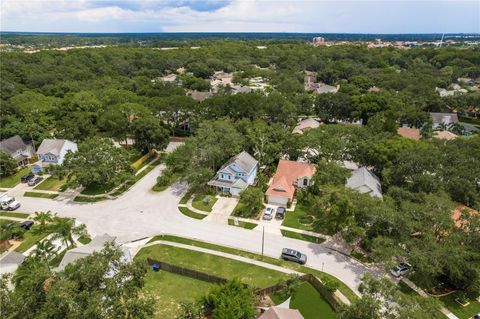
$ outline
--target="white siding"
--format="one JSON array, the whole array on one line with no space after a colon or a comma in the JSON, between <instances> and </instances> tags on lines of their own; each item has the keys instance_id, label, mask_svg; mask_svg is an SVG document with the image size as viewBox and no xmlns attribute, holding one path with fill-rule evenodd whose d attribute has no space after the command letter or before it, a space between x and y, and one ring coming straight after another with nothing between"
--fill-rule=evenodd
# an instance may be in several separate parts
<instances>
[{"instance_id":1,"label":"white siding","mask_svg":"<svg viewBox=\"0 0 480 319\"><path fill-rule=\"evenodd\" d=\"M268 195L268 204L283 205L287 205L288 201L288 198L286 197L277 196L273 195Z\"/></svg>"}]
</instances>

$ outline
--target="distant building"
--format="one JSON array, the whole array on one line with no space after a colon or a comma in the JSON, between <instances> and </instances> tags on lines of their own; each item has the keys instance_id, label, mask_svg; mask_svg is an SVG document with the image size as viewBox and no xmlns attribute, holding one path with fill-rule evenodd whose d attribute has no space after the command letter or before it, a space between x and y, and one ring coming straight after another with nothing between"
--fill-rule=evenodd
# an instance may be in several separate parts
<instances>
[{"instance_id":1,"label":"distant building","mask_svg":"<svg viewBox=\"0 0 480 319\"><path fill-rule=\"evenodd\" d=\"M198 101L202 101L212 96L213 94L213 93L208 91L206 92L194 91L190 93L190 95L193 99Z\"/></svg>"},{"instance_id":2,"label":"distant building","mask_svg":"<svg viewBox=\"0 0 480 319\"><path fill-rule=\"evenodd\" d=\"M321 37L314 37L312 41L313 46L325 46L326 44L325 38Z\"/></svg>"},{"instance_id":3,"label":"distant building","mask_svg":"<svg viewBox=\"0 0 480 319\"><path fill-rule=\"evenodd\" d=\"M28 159L32 158L34 154L34 150L30 144L25 143L19 135L14 135L16 136L11 137L0 142L0 151L5 153L17 162L17 166L23 166L28 164Z\"/></svg>"},{"instance_id":4,"label":"distant building","mask_svg":"<svg viewBox=\"0 0 480 319\"><path fill-rule=\"evenodd\" d=\"M78 149L77 144L71 141L62 139L44 139L41 144L37 151L39 161L33 164L32 168L32 172L36 173L40 173L47 167L51 165L61 165L63 162L68 151L69 152L76 152Z\"/></svg>"},{"instance_id":5,"label":"distant building","mask_svg":"<svg viewBox=\"0 0 480 319\"><path fill-rule=\"evenodd\" d=\"M316 73L314 72L307 71L305 72L304 83L304 89L307 91L312 91L317 94L331 93L335 93L338 92L340 86L339 85L335 86L332 86L324 83L318 82L316 82Z\"/></svg>"},{"instance_id":6,"label":"distant building","mask_svg":"<svg viewBox=\"0 0 480 319\"><path fill-rule=\"evenodd\" d=\"M313 177L316 171L315 165L303 162L298 162L286 160L280 160L277 167L276 172L268 189L266 192L267 200L269 204L283 205L287 205L289 201L293 200L297 188L302 188L307 187L313 184Z\"/></svg>"},{"instance_id":7,"label":"distant building","mask_svg":"<svg viewBox=\"0 0 480 319\"><path fill-rule=\"evenodd\" d=\"M302 134L306 131L310 129L318 128L320 126L320 122L312 118L308 118L298 122L297 126L293 129L292 133L297 134Z\"/></svg>"},{"instance_id":8,"label":"distant building","mask_svg":"<svg viewBox=\"0 0 480 319\"><path fill-rule=\"evenodd\" d=\"M432 124L433 130L442 124L446 125L458 123L458 117L457 113L430 113L433 125Z\"/></svg>"},{"instance_id":9,"label":"distant building","mask_svg":"<svg viewBox=\"0 0 480 319\"><path fill-rule=\"evenodd\" d=\"M159 79L164 82L175 82L177 79L177 75L172 73L173 74L169 74L160 78Z\"/></svg>"},{"instance_id":10,"label":"distant building","mask_svg":"<svg viewBox=\"0 0 480 319\"><path fill-rule=\"evenodd\" d=\"M347 179L346 186L359 192L368 194L373 197L377 197L382 198L382 193L381 184L379 178L365 167L361 167L358 169L353 171L351 177Z\"/></svg>"},{"instance_id":11,"label":"distant building","mask_svg":"<svg viewBox=\"0 0 480 319\"><path fill-rule=\"evenodd\" d=\"M250 185L255 184L258 166L258 161L245 151L244 151L229 159L219 170L218 170L214 178L208 182L208 185L213 186L222 192L230 194L235 197L239 196L241 191L245 189Z\"/></svg>"},{"instance_id":12,"label":"distant building","mask_svg":"<svg viewBox=\"0 0 480 319\"><path fill-rule=\"evenodd\" d=\"M17 269L24 261L26 257L22 254L14 251L10 251L3 255L0 259L0 275L6 274L9 273L14 273Z\"/></svg>"}]
</instances>

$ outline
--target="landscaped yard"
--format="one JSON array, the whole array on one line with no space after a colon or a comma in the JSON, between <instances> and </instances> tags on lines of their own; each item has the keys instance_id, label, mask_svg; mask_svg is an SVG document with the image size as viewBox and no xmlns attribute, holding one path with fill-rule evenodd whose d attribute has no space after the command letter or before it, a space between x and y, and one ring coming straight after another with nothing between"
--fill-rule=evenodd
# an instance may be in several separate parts
<instances>
[{"instance_id":1,"label":"landscaped yard","mask_svg":"<svg viewBox=\"0 0 480 319\"><path fill-rule=\"evenodd\" d=\"M199 195L195 195L195 197L192 202L192 206L197 209L207 212L211 212L213 206L217 200L217 199L214 195L202 194L197 194Z\"/></svg>"},{"instance_id":2,"label":"landscaped yard","mask_svg":"<svg viewBox=\"0 0 480 319\"><path fill-rule=\"evenodd\" d=\"M314 220L314 216L311 215L306 206L298 202L294 211L287 211L284 222L281 225L285 226L305 230L309 230L309 231L313 230L312 224Z\"/></svg>"},{"instance_id":3,"label":"landscaped yard","mask_svg":"<svg viewBox=\"0 0 480 319\"><path fill-rule=\"evenodd\" d=\"M145 285L143 289L146 294L152 296L155 300L155 318L161 319L166 318L176 318L179 312L181 302L192 302L206 294L213 284L176 274L164 271L155 272L149 269L145 277Z\"/></svg>"},{"instance_id":4,"label":"landscaped yard","mask_svg":"<svg viewBox=\"0 0 480 319\"><path fill-rule=\"evenodd\" d=\"M58 179L57 177L51 176L50 176L35 187L33 188L39 190L57 191L61 191L62 186L66 183L66 178L62 179Z\"/></svg>"},{"instance_id":5,"label":"landscaped yard","mask_svg":"<svg viewBox=\"0 0 480 319\"><path fill-rule=\"evenodd\" d=\"M50 232L43 232L38 234L34 234L33 231L34 230L36 226L33 226L30 230L25 232L24 234L24 238L22 242L15 250L16 251L22 253L24 252L37 243L50 234L48 233Z\"/></svg>"},{"instance_id":6,"label":"landscaped yard","mask_svg":"<svg viewBox=\"0 0 480 319\"><path fill-rule=\"evenodd\" d=\"M0 188L12 188L14 187L21 182L20 178L24 175L28 174L31 170L27 166L16 173L10 176L6 177L1 177L0 180Z\"/></svg>"},{"instance_id":7,"label":"landscaped yard","mask_svg":"<svg viewBox=\"0 0 480 319\"><path fill-rule=\"evenodd\" d=\"M264 256L257 254L233 248L218 245L200 241L191 239L168 235L156 236L149 241L153 242L157 240L162 240L175 242L223 252L248 258L261 261L291 269L305 273L310 273L321 279L326 278L335 281L339 284L339 290L351 301L355 301L358 297L347 285L338 279L328 274L305 266L275 258Z\"/></svg>"},{"instance_id":8,"label":"landscaped yard","mask_svg":"<svg viewBox=\"0 0 480 319\"><path fill-rule=\"evenodd\" d=\"M459 297L460 292L455 292L448 295L440 298L440 300L444 305L448 309L453 313L460 319L469 319L474 315L480 313L480 303L475 298L479 297L480 294L472 294L467 296L469 299L470 303L467 307L463 307L454 300Z\"/></svg>"},{"instance_id":9,"label":"landscaped yard","mask_svg":"<svg viewBox=\"0 0 480 319\"><path fill-rule=\"evenodd\" d=\"M287 278L287 275L276 271L226 258L195 251L163 245L154 245L156 246L145 247L137 254L136 258L150 258L203 272L228 279L238 278L245 283L255 287L267 287Z\"/></svg>"},{"instance_id":10,"label":"landscaped yard","mask_svg":"<svg viewBox=\"0 0 480 319\"><path fill-rule=\"evenodd\" d=\"M34 192L26 192L25 191L24 196L29 197L43 198L52 199L56 198L59 195L57 194L40 193Z\"/></svg>"},{"instance_id":11,"label":"landscaped yard","mask_svg":"<svg viewBox=\"0 0 480 319\"><path fill-rule=\"evenodd\" d=\"M181 213L189 217L197 219L202 219L206 217L207 215L197 213L192 211L186 207L178 207Z\"/></svg>"},{"instance_id":12,"label":"landscaped yard","mask_svg":"<svg viewBox=\"0 0 480 319\"><path fill-rule=\"evenodd\" d=\"M109 192L114 189L116 185L92 185L85 187L81 192L81 194L88 195L95 195L104 194Z\"/></svg>"}]
</instances>

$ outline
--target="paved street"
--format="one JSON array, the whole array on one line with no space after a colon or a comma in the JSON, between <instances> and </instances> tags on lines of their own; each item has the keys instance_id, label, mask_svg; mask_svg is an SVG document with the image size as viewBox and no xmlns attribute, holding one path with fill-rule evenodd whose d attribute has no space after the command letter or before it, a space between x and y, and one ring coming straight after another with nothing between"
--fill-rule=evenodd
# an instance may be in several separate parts
<instances>
[{"instance_id":1,"label":"paved street","mask_svg":"<svg viewBox=\"0 0 480 319\"><path fill-rule=\"evenodd\" d=\"M165 166L163 164L158 166L136 184L132 188L117 199L94 203L77 203L67 199L61 200L55 200L17 196L22 205L19 211L32 212L49 210L61 216L73 217L86 224L89 232L93 236L106 233L117 236L117 241L121 243L159 234L168 234L196 239L253 252L260 253L262 245L262 236L261 232L190 218L180 213L177 207L179 201L185 190L185 185L175 184L164 192L158 193L151 191L157 177ZM265 254L272 257L279 257L282 247L290 247L306 253L308 257L307 265L334 275L356 290L363 274L368 270L363 265L338 253L333 253L322 245L286 238L276 234L265 232Z\"/></svg>"}]
</instances>

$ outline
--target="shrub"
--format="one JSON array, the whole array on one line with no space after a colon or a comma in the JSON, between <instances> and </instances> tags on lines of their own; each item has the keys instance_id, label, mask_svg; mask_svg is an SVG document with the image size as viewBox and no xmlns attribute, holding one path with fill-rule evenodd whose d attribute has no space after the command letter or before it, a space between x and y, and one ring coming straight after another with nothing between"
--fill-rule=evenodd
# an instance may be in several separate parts
<instances>
[{"instance_id":1,"label":"shrub","mask_svg":"<svg viewBox=\"0 0 480 319\"><path fill-rule=\"evenodd\" d=\"M336 281L328 277L324 277L323 279L322 277L322 283L323 283L325 288L329 291L333 293L339 288L339 283Z\"/></svg>"}]
</instances>

